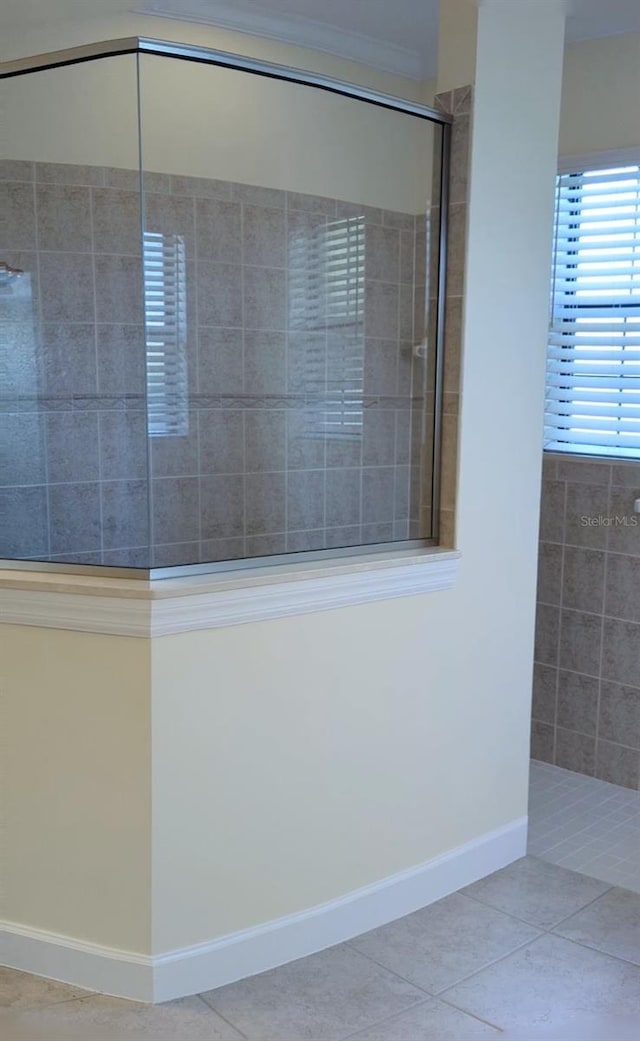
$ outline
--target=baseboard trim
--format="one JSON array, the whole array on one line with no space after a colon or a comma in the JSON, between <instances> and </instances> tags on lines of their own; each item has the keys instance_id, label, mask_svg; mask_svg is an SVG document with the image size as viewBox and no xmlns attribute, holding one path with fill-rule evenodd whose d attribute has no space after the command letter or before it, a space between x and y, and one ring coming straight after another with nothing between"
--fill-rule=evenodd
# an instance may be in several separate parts
<instances>
[{"instance_id":1,"label":"baseboard trim","mask_svg":"<svg viewBox=\"0 0 640 1041\"><path fill-rule=\"evenodd\" d=\"M65 937L4 923L6 965L105 993L146 1001L160 1002L210 989L262 972L344 941L424 907L520 858L526 853L527 817L521 817L427 862L307 910L208 942L150 957L84 943Z\"/></svg>"}]
</instances>

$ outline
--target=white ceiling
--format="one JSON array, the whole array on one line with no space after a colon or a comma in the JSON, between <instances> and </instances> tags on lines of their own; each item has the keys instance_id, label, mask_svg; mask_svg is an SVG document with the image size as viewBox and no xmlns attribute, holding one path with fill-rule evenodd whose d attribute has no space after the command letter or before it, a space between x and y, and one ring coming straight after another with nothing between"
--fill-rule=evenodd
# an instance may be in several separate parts
<instances>
[{"instance_id":1,"label":"white ceiling","mask_svg":"<svg viewBox=\"0 0 640 1041\"><path fill-rule=\"evenodd\" d=\"M131 11L209 24L307 46L413 78L430 78L436 73L438 0L148 0L147 0L0 0L0 27L3 33L23 31L32 25L68 19L86 20ZM568 19L567 36L569 41L608 36L626 32L640 32L640 0L569 0L572 11Z\"/></svg>"}]
</instances>

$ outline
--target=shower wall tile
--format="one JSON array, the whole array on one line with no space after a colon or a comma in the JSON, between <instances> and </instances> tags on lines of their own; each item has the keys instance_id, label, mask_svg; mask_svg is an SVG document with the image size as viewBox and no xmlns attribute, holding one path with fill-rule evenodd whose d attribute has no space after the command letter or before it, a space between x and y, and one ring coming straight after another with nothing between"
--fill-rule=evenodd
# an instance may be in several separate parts
<instances>
[{"instance_id":1,"label":"shower wall tile","mask_svg":"<svg viewBox=\"0 0 640 1041\"><path fill-rule=\"evenodd\" d=\"M52 485L48 487L50 535L51 554L97 551L101 549L101 530L100 485L98 481L90 483L71 483Z\"/></svg>"},{"instance_id":2,"label":"shower wall tile","mask_svg":"<svg viewBox=\"0 0 640 1041\"><path fill-rule=\"evenodd\" d=\"M47 466L48 480L50 484L65 482L85 482L98 481L100 477L100 466L98 446L98 417L96 412L60 412L50 414L46 418Z\"/></svg>"},{"instance_id":3,"label":"shower wall tile","mask_svg":"<svg viewBox=\"0 0 640 1041\"><path fill-rule=\"evenodd\" d=\"M253 557L277 555L282 554L286 552L286 538L285 534L272 534L266 535L250 536L245 539L245 557Z\"/></svg>"},{"instance_id":4,"label":"shower wall tile","mask_svg":"<svg viewBox=\"0 0 640 1041\"><path fill-rule=\"evenodd\" d=\"M133 397L144 395L146 381L144 355L144 327L140 324L123 324L119 322L110 324L97 324L96 329L97 367L98 391L103 396L126 395ZM112 317L119 317L119 313L115 313Z\"/></svg>"},{"instance_id":5,"label":"shower wall tile","mask_svg":"<svg viewBox=\"0 0 640 1041\"><path fill-rule=\"evenodd\" d=\"M242 324L242 270L240 265L199 261L197 267L197 321L199 326L220 326L241 328Z\"/></svg>"},{"instance_id":6,"label":"shower wall tile","mask_svg":"<svg viewBox=\"0 0 640 1041\"><path fill-rule=\"evenodd\" d=\"M44 395L60 398L64 402L75 396L95 394L97 384L95 327L93 323L62 324L46 322L42 325L40 352Z\"/></svg>"},{"instance_id":7,"label":"shower wall tile","mask_svg":"<svg viewBox=\"0 0 640 1041\"><path fill-rule=\"evenodd\" d=\"M144 199L144 225L145 231L170 236L179 235L184 243L186 256L189 260L196 256L195 212L193 199L174 195L157 194L146 192Z\"/></svg>"},{"instance_id":8,"label":"shower wall tile","mask_svg":"<svg viewBox=\"0 0 640 1041\"><path fill-rule=\"evenodd\" d=\"M90 253L92 249L91 198L90 188L64 185L42 184L36 186L35 194L37 218L38 246L40 250Z\"/></svg>"},{"instance_id":9,"label":"shower wall tile","mask_svg":"<svg viewBox=\"0 0 640 1041\"><path fill-rule=\"evenodd\" d=\"M552 671L546 673L549 648L550 610L538 593L536 657L532 714L537 736L534 747L556 764L628 787L640 789L640 602L637 588L640 583L640 528L634 523L633 500L640 495L640 464L631 461L618 463L545 453L541 505L541 539L553 538L553 568L563 576L557 623L560 630L560 669L555 703L551 695ZM549 551L548 543L540 541L540 567ZM553 746L546 731L539 730L543 725L552 728ZM550 689L545 693L542 677L546 678Z\"/></svg>"},{"instance_id":10,"label":"shower wall tile","mask_svg":"<svg viewBox=\"0 0 640 1041\"><path fill-rule=\"evenodd\" d=\"M367 467L363 468L362 487L362 524L368 524L391 523L394 518L394 503L395 469L392 465L385 467Z\"/></svg>"},{"instance_id":11,"label":"shower wall tile","mask_svg":"<svg viewBox=\"0 0 640 1041\"><path fill-rule=\"evenodd\" d=\"M11 181L22 181L26 182L34 180L34 164L29 161L4 159L0 161L0 182Z\"/></svg>"},{"instance_id":12,"label":"shower wall tile","mask_svg":"<svg viewBox=\"0 0 640 1041\"><path fill-rule=\"evenodd\" d=\"M201 477L199 482L200 490L200 512L202 539L236 538L244 529L245 500L244 489L244 478L240 475L220 475Z\"/></svg>"},{"instance_id":13,"label":"shower wall tile","mask_svg":"<svg viewBox=\"0 0 640 1041\"><path fill-rule=\"evenodd\" d=\"M3 250L9 249L16 250L33 250L36 246L36 233L33 185L24 183L7 182L0 184L0 212L2 219L0 226L0 244Z\"/></svg>"},{"instance_id":14,"label":"shower wall tile","mask_svg":"<svg viewBox=\"0 0 640 1041\"><path fill-rule=\"evenodd\" d=\"M59 252L40 253L39 264L39 281L42 318L44 322L60 322L95 323L95 318L93 269L90 254Z\"/></svg>"},{"instance_id":15,"label":"shower wall tile","mask_svg":"<svg viewBox=\"0 0 640 1041\"><path fill-rule=\"evenodd\" d=\"M202 559L201 552L201 544L198 540L192 542L153 546L152 554L152 566L157 568L181 566L200 563Z\"/></svg>"},{"instance_id":16,"label":"shower wall tile","mask_svg":"<svg viewBox=\"0 0 640 1041\"><path fill-rule=\"evenodd\" d=\"M112 188L101 188L92 190L92 208L94 251L100 253L141 256L141 216L140 197L137 191L125 191Z\"/></svg>"},{"instance_id":17,"label":"shower wall tile","mask_svg":"<svg viewBox=\"0 0 640 1041\"><path fill-rule=\"evenodd\" d=\"M370 409L365 411L363 425L363 437L362 441L363 461L363 466L392 466L395 462L395 447L396 416L394 410Z\"/></svg>"},{"instance_id":18,"label":"shower wall tile","mask_svg":"<svg viewBox=\"0 0 640 1041\"><path fill-rule=\"evenodd\" d=\"M361 524L361 470L356 468L326 470L326 527L349 527Z\"/></svg>"},{"instance_id":19,"label":"shower wall tile","mask_svg":"<svg viewBox=\"0 0 640 1041\"><path fill-rule=\"evenodd\" d=\"M273 267L286 267L286 221L284 211L249 205L243 205L242 238L243 260L245 265Z\"/></svg>"},{"instance_id":20,"label":"shower wall tile","mask_svg":"<svg viewBox=\"0 0 640 1041\"><path fill-rule=\"evenodd\" d=\"M144 411L120 410L99 412L100 468L101 480L146 479L148 466L147 449L147 436L146 415Z\"/></svg>"},{"instance_id":21,"label":"shower wall tile","mask_svg":"<svg viewBox=\"0 0 640 1041\"><path fill-rule=\"evenodd\" d=\"M210 199L197 199L196 204L196 236L198 260L207 260L219 263L234 264L241 264L241 246L242 210L240 204L225 201Z\"/></svg>"},{"instance_id":22,"label":"shower wall tile","mask_svg":"<svg viewBox=\"0 0 640 1041\"><path fill-rule=\"evenodd\" d=\"M282 269L271 267L259 267L245 266L243 270L244 278L244 287L243 296L245 329L253 330L284 330L286 326L286 272Z\"/></svg>"},{"instance_id":23,"label":"shower wall tile","mask_svg":"<svg viewBox=\"0 0 640 1041\"><path fill-rule=\"evenodd\" d=\"M100 186L105 184L105 168L99 167L73 164L35 163L35 180L40 182L69 185Z\"/></svg>"},{"instance_id":24,"label":"shower wall tile","mask_svg":"<svg viewBox=\"0 0 640 1041\"><path fill-rule=\"evenodd\" d=\"M124 324L140 324L144 315L144 303L141 257L121 255L109 255L95 254L94 260L96 295L96 318L99 323L109 322L115 316Z\"/></svg>"},{"instance_id":25,"label":"shower wall tile","mask_svg":"<svg viewBox=\"0 0 640 1041\"><path fill-rule=\"evenodd\" d=\"M201 518L204 529L204 506L200 501L200 483L197 477L154 478L151 482L152 526L153 544L188 542L200 540Z\"/></svg>"},{"instance_id":26,"label":"shower wall tile","mask_svg":"<svg viewBox=\"0 0 640 1041\"><path fill-rule=\"evenodd\" d=\"M324 527L324 494L325 470L306 471L300 470L289 474L287 484L287 529L295 531L307 529L319 529Z\"/></svg>"},{"instance_id":27,"label":"shower wall tile","mask_svg":"<svg viewBox=\"0 0 640 1041\"><path fill-rule=\"evenodd\" d=\"M205 178L175 175L171 175L171 190L174 195L208 198L217 198L231 200L232 188L231 182Z\"/></svg>"},{"instance_id":28,"label":"shower wall tile","mask_svg":"<svg viewBox=\"0 0 640 1041\"><path fill-rule=\"evenodd\" d=\"M315 435L316 421L316 413L314 409L308 408L300 408L287 411L287 465L289 470L325 468L325 441Z\"/></svg>"},{"instance_id":29,"label":"shower wall tile","mask_svg":"<svg viewBox=\"0 0 640 1041\"><path fill-rule=\"evenodd\" d=\"M203 410L198 414L200 451L198 472L203 475L212 474L242 474L245 468L244 447L243 413L239 410Z\"/></svg>"},{"instance_id":30,"label":"shower wall tile","mask_svg":"<svg viewBox=\"0 0 640 1041\"><path fill-rule=\"evenodd\" d=\"M201 395L213 395L227 397L241 394L244 387L244 354L242 329L208 328L200 326L198 330L198 390Z\"/></svg>"},{"instance_id":31,"label":"shower wall tile","mask_svg":"<svg viewBox=\"0 0 640 1041\"><path fill-rule=\"evenodd\" d=\"M246 502L245 522L246 534L250 536L284 532L286 525L286 482L284 473L267 472L247 474L244 479Z\"/></svg>"},{"instance_id":32,"label":"shower wall tile","mask_svg":"<svg viewBox=\"0 0 640 1041\"><path fill-rule=\"evenodd\" d=\"M286 209L286 192L282 190L263 187L246 184L232 183L232 197L234 201L259 206L270 207Z\"/></svg>"},{"instance_id":33,"label":"shower wall tile","mask_svg":"<svg viewBox=\"0 0 640 1041\"><path fill-rule=\"evenodd\" d=\"M284 471L286 463L286 410L266 410L256 409L245 411L244 418L245 454L244 467L247 473L266 471Z\"/></svg>"},{"instance_id":34,"label":"shower wall tile","mask_svg":"<svg viewBox=\"0 0 640 1041\"><path fill-rule=\"evenodd\" d=\"M32 487L20 487L0 488L0 514L3 520L0 530L0 557L20 559L45 556L49 553L49 539L47 501L47 491L45 485Z\"/></svg>"},{"instance_id":35,"label":"shower wall tile","mask_svg":"<svg viewBox=\"0 0 640 1041\"><path fill-rule=\"evenodd\" d=\"M244 337L244 388L247 395L255 396L259 399L265 399L271 396L281 396L285 393L286 361L286 339L283 333L246 329Z\"/></svg>"},{"instance_id":36,"label":"shower wall tile","mask_svg":"<svg viewBox=\"0 0 640 1041\"><path fill-rule=\"evenodd\" d=\"M159 436L149 438L150 450L150 474L152 478L196 475L200 474L198 424L198 415L197 411L190 411L187 418L188 431L185 435Z\"/></svg>"},{"instance_id":37,"label":"shower wall tile","mask_svg":"<svg viewBox=\"0 0 640 1041\"><path fill-rule=\"evenodd\" d=\"M400 234L408 237L413 247L413 239L409 232L400 233L397 229L370 224L365 227L365 271L367 279L392 283L398 283L400 279ZM409 267L410 275L409 281L413 276L413 259L411 255Z\"/></svg>"},{"instance_id":38,"label":"shower wall tile","mask_svg":"<svg viewBox=\"0 0 640 1041\"><path fill-rule=\"evenodd\" d=\"M293 192L290 191L286 193L288 210L298 210L324 214L329 217L336 217L338 203L335 200L310 194Z\"/></svg>"},{"instance_id":39,"label":"shower wall tile","mask_svg":"<svg viewBox=\"0 0 640 1041\"><path fill-rule=\"evenodd\" d=\"M365 322L368 337L398 341L399 286L390 284L371 281L365 281Z\"/></svg>"},{"instance_id":40,"label":"shower wall tile","mask_svg":"<svg viewBox=\"0 0 640 1041\"><path fill-rule=\"evenodd\" d=\"M101 485L102 534L104 550L109 550L121 547L146 545L149 541L149 518L148 487L146 481L128 481L103 481Z\"/></svg>"},{"instance_id":41,"label":"shower wall tile","mask_svg":"<svg viewBox=\"0 0 640 1041\"><path fill-rule=\"evenodd\" d=\"M14 486L41 485L46 483L46 467L44 421L41 415L29 413L6 413L0 415L0 444L3 448L0 452L0 486Z\"/></svg>"}]
</instances>

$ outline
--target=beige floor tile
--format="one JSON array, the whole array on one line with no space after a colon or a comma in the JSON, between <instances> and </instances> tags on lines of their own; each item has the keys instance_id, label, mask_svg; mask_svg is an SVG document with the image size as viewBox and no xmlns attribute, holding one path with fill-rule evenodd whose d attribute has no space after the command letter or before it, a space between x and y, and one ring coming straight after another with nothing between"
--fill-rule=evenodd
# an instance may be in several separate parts
<instances>
[{"instance_id":1,"label":"beige floor tile","mask_svg":"<svg viewBox=\"0 0 640 1041\"><path fill-rule=\"evenodd\" d=\"M424 994L403 980L384 970L344 944L285 966L204 994L205 1000L252 1041L336 1041L386 1017L400 1012L424 998Z\"/></svg>"},{"instance_id":2,"label":"beige floor tile","mask_svg":"<svg viewBox=\"0 0 640 1041\"><path fill-rule=\"evenodd\" d=\"M640 966L640 894L621 889L611 889L592 904L558 926L555 932L569 939L635 963Z\"/></svg>"},{"instance_id":3,"label":"beige floor tile","mask_svg":"<svg viewBox=\"0 0 640 1041\"><path fill-rule=\"evenodd\" d=\"M98 995L36 1010L6 1013L4 1019L0 1018L0 1036L10 1041L131 1041L208 1041L241 1041L241 1035L197 997L185 998L162 1005L152 1006Z\"/></svg>"},{"instance_id":4,"label":"beige floor tile","mask_svg":"<svg viewBox=\"0 0 640 1041\"><path fill-rule=\"evenodd\" d=\"M88 992L79 988L5 967L0 967L0 1008L28 1008L48 1005L60 1002L64 1002L74 998L86 996Z\"/></svg>"},{"instance_id":5,"label":"beige floor tile","mask_svg":"<svg viewBox=\"0 0 640 1041\"><path fill-rule=\"evenodd\" d=\"M436 999L429 999L422 1004L403 1013L352 1036L348 1041L473 1041L501 1037L500 1032L491 1026L461 1012Z\"/></svg>"},{"instance_id":6,"label":"beige floor tile","mask_svg":"<svg viewBox=\"0 0 640 1041\"><path fill-rule=\"evenodd\" d=\"M531 944L447 991L445 995L447 1001L502 1028L531 1028L565 1022L572 1017L605 1016L640 1017L640 969L634 966L552 935L546 935Z\"/></svg>"},{"instance_id":7,"label":"beige floor tile","mask_svg":"<svg viewBox=\"0 0 640 1041\"><path fill-rule=\"evenodd\" d=\"M608 884L532 857L526 857L462 890L461 892L499 910L512 914L541 928L548 929L587 905L609 888Z\"/></svg>"},{"instance_id":8,"label":"beige floor tile","mask_svg":"<svg viewBox=\"0 0 640 1041\"><path fill-rule=\"evenodd\" d=\"M540 935L538 930L503 913L462 895L454 894L428 907L350 941L351 945L377 962L432 994L437 993L475 971Z\"/></svg>"}]
</instances>

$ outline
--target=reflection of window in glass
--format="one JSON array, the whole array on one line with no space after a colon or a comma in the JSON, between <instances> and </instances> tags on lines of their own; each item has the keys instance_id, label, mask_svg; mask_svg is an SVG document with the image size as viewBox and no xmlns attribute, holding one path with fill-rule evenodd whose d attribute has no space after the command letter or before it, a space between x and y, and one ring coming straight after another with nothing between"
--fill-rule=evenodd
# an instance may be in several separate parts
<instances>
[{"instance_id":1,"label":"reflection of window in glass","mask_svg":"<svg viewBox=\"0 0 640 1041\"><path fill-rule=\"evenodd\" d=\"M147 417L149 436L187 435L188 431L188 382L186 348L187 343L185 246L182 236L144 232L144 284L146 351Z\"/></svg>"},{"instance_id":2,"label":"reflection of window in glass","mask_svg":"<svg viewBox=\"0 0 640 1041\"><path fill-rule=\"evenodd\" d=\"M545 447L554 450L640 458L640 165L628 165L559 175L557 184L554 265L552 285L552 323L548 349L545 430Z\"/></svg>"},{"instance_id":3,"label":"reflection of window in glass","mask_svg":"<svg viewBox=\"0 0 640 1041\"><path fill-rule=\"evenodd\" d=\"M308 435L350 440L361 437L363 420L365 225L362 216L318 224L293 235L290 241L289 270L289 326L296 334L294 341L305 355L296 362L302 365L307 402L311 405Z\"/></svg>"}]
</instances>

